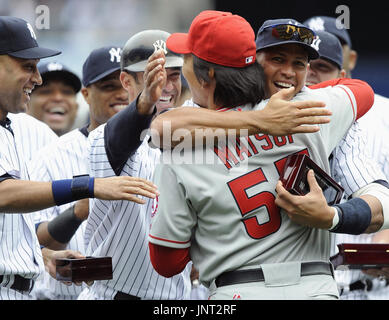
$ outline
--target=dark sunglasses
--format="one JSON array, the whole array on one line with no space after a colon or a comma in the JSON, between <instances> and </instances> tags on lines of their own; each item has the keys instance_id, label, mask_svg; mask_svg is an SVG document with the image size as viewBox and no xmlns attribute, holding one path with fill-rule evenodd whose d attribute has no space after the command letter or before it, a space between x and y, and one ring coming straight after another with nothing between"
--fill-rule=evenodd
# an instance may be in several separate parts
<instances>
[{"instance_id":1,"label":"dark sunglasses","mask_svg":"<svg viewBox=\"0 0 389 320\"><path fill-rule=\"evenodd\" d=\"M299 27L294 25L286 24L280 24L276 25L272 25L265 28L272 28L272 36L273 36L279 39L288 40L293 38L297 38L301 41L309 45L311 45L315 37L315 35L313 31L308 28L304 27Z\"/></svg>"}]
</instances>

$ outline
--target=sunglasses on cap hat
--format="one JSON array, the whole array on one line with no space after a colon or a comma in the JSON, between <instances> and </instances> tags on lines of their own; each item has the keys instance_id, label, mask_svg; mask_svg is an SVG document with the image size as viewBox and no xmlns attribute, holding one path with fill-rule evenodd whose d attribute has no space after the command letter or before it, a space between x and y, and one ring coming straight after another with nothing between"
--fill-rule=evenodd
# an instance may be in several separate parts
<instances>
[{"instance_id":1,"label":"sunglasses on cap hat","mask_svg":"<svg viewBox=\"0 0 389 320\"><path fill-rule=\"evenodd\" d=\"M278 24L276 25L271 25L264 28L264 30L267 29L272 28L271 32L273 37L284 40L296 39L308 45L312 44L315 37L315 35L313 31L307 28L303 27L301 27L289 24Z\"/></svg>"}]
</instances>

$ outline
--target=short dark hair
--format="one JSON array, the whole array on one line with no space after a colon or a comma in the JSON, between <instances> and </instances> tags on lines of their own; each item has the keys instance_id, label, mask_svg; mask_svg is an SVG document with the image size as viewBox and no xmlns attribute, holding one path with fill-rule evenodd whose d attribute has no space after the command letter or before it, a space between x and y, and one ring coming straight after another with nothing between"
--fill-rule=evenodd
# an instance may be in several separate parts
<instances>
[{"instance_id":1,"label":"short dark hair","mask_svg":"<svg viewBox=\"0 0 389 320\"><path fill-rule=\"evenodd\" d=\"M140 84L140 81L138 79L138 73L139 73L141 72L136 72L130 71L126 69L125 69L121 70L121 71L126 73L133 77L136 83L139 84Z\"/></svg>"},{"instance_id":2,"label":"short dark hair","mask_svg":"<svg viewBox=\"0 0 389 320\"><path fill-rule=\"evenodd\" d=\"M193 62L194 72L199 82L202 80L208 83L210 82L208 71L213 67L216 81L216 86L214 94L214 100L216 104L222 107L233 107L243 105L249 103L252 105L259 103L265 96L265 78L262 66L256 62L246 67L240 68L227 67L208 62L193 55Z\"/></svg>"}]
</instances>

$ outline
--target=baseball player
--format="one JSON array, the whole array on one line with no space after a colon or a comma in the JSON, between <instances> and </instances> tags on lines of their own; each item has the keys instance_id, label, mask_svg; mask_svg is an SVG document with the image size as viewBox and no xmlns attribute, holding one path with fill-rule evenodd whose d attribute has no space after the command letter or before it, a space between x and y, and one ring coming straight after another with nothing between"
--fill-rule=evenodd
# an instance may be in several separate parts
<instances>
[{"instance_id":1,"label":"baseball player","mask_svg":"<svg viewBox=\"0 0 389 320\"><path fill-rule=\"evenodd\" d=\"M121 49L114 46L106 46L92 51L86 60L83 67L83 84L82 93L90 108L90 123L83 128L77 129L63 135L54 143L39 151L29 164L29 170L31 179L39 181L49 181L71 177L88 173L86 149L88 134L123 108L128 105L128 93L122 88L119 78ZM80 201L50 208L37 212L34 216L37 227L37 233L40 244L53 249L69 249L84 253L83 236L85 225L82 221L86 219L89 211L89 205ZM74 284L69 286L55 280L46 273L44 283L38 288L37 282L34 290L38 299L65 300L76 299L83 288ZM69 230L69 234L58 239L52 239L53 228L48 222L61 214L72 209L76 217L80 219L79 223Z\"/></svg>"},{"instance_id":2,"label":"baseball player","mask_svg":"<svg viewBox=\"0 0 389 320\"><path fill-rule=\"evenodd\" d=\"M311 29L315 31L325 31L330 33L336 36L339 40L341 42L343 55L343 64L342 66L346 73L345 77L351 78L351 72L355 67L357 63L358 55L356 51L352 48L352 44L350 36L347 31L346 28L341 26L339 27L337 23L337 18L326 16L312 16L302 23L307 26Z\"/></svg>"},{"instance_id":3,"label":"baseball player","mask_svg":"<svg viewBox=\"0 0 389 320\"><path fill-rule=\"evenodd\" d=\"M376 165L382 171L381 180L388 180L387 149L383 140L383 134L388 128L385 115L389 100L375 93L375 101L373 106L365 116L361 118L355 130L350 130L348 135L339 147L336 156L334 171L346 191L344 195L348 196L372 181L380 179L371 169L367 157L371 157ZM359 271L335 271L336 279L339 285L342 299L386 299L388 295L387 281L371 277ZM375 234L350 235L340 234L335 234L332 251L332 255L338 251L337 243L351 243L389 242L388 233L385 229ZM336 18L322 17L314 17L307 20L308 24L318 29L317 34L323 29L336 35L340 40L347 41L349 48L351 43L347 30L336 28ZM325 45L329 43L324 41L319 49L325 50L324 56L329 56L339 64L341 62L339 55L341 49L333 47L328 49ZM372 275L389 276L382 270L371 270ZM385 200L381 200L383 208L387 207Z\"/></svg>"},{"instance_id":4,"label":"baseball player","mask_svg":"<svg viewBox=\"0 0 389 320\"><path fill-rule=\"evenodd\" d=\"M90 170L96 177L127 176L137 176L151 179L155 165L160 155L159 149L153 149L148 146L148 139L141 140L141 132L148 128L154 114L175 105L181 90L181 67L183 63L182 57L167 50L165 42L170 33L159 30L146 30L133 35L126 43L122 51L120 80L130 96L131 104L91 133L88 138L90 145ZM113 280L96 282L80 294L79 299L127 300L152 299L189 299L191 287L190 278L190 265L180 274L168 279L157 274L150 263L147 240L152 212L156 210L157 202L149 201L143 207L127 201L93 201L87 221L85 236L86 254L96 256L111 256L113 264Z\"/></svg>"},{"instance_id":5,"label":"baseball player","mask_svg":"<svg viewBox=\"0 0 389 320\"><path fill-rule=\"evenodd\" d=\"M59 136L65 134L72 128L78 111L77 94L81 88L81 82L77 75L60 62L52 61L51 62L39 63L38 68L43 81L42 85L33 90L27 113L35 118L44 122L49 125L52 130Z\"/></svg>"},{"instance_id":6,"label":"baseball player","mask_svg":"<svg viewBox=\"0 0 389 320\"><path fill-rule=\"evenodd\" d=\"M17 113L25 111L33 88L43 82L36 67L39 59L59 54L59 51L39 47L32 26L24 20L16 17L2 16L0 20L0 36L1 40L0 51L0 137L2 144L0 152L0 223L2 227L0 231L0 296L2 300L19 299L31 299L30 292L38 275L44 270L42 254L36 234L32 215L24 213L40 210L54 205L58 205L84 198L96 196L106 199L130 199L141 193L134 190L134 183L137 187L139 182L133 183L134 178L116 179L96 179L87 176L64 180L58 180L51 182L41 182L29 181L25 158L30 156L20 143L20 138L14 137L17 133L23 131L16 130L15 125L24 125L18 121L14 123L7 117L10 112ZM55 258L71 256L65 250L50 254L49 262L53 263ZM156 197L155 189L149 182L140 183L141 190L147 183L148 189L154 194L142 192L146 196ZM49 252L44 247L43 251Z\"/></svg>"},{"instance_id":7,"label":"baseball player","mask_svg":"<svg viewBox=\"0 0 389 320\"><path fill-rule=\"evenodd\" d=\"M14 133L15 140L18 140L18 144L22 145L22 150L24 150L24 155L26 160L30 160L36 152L46 145L50 144L58 139L58 137L52 129L46 124L23 112L21 113L8 113L8 117L12 124L12 129Z\"/></svg>"},{"instance_id":8,"label":"baseball player","mask_svg":"<svg viewBox=\"0 0 389 320\"><path fill-rule=\"evenodd\" d=\"M356 81L361 91L352 86L337 86L314 90L306 89L297 94L295 99L314 98L325 102L333 113L330 124L320 125L320 133L316 133L279 137L256 135L238 139L236 145L195 150L194 159L197 152L203 151L214 160L213 164L161 164L156 167L154 182L161 187L157 211L153 218L149 237L151 261L161 275L170 276L180 271L190 259L199 267L200 281L211 289L211 299L333 299L339 297L329 261L330 238L328 231L300 226L290 221L284 211L277 208L274 203L276 182L286 156L295 153L306 153L329 173L328 156L352 124L354 117L364 113L371 106L373 93L366 83ZM222 12L206 11L199 14L192 23L188 35L174 34L167 41L168 48L179 53L185 53L184 74L191 88L197 86L197 98L193 93L194 101L204 106L205 96L215 97L208 108L231 107L214 90L219 84L221 65L230 69L232 65L244 69L255 63L256 51L255 36L249 24L242 17ZM290 24L282 21L263 25L264 41L268 46L280 44L288 34L283 33ZM308 45L315 37L309 30L293 29L293 43L307 49L299 52L305 68L308 62L308 55L315 54ZM208 66L209 79L199 89L195 66L202 61ZM271 85L285 87L288 83L279 79ZM267 101L265 100L253 108L263 108ZM243 105L240 109L251 109L251 105ZM227 42L229 51L222 48ZM228 84L234 83L229 75ZM248 34L243 40L241 34ZM213 51L212 57L206 54Z\"/></svg>"}]
</instances>

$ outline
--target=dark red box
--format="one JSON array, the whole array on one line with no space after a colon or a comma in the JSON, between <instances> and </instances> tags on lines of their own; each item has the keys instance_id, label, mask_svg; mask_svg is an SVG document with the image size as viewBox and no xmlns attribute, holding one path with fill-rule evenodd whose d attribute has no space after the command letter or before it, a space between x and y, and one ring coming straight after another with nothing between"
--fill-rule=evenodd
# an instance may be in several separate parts
<instances>
[{"instance_id":1,"label":"dark red box","mask_svg":"<svg viewBox=\"0 0 389 320\"><path fill-rule=\"evenodd\" d=\"M286 189L291 193L297 195L305 195L310 191L308 182L307 181L307 174L309 169L313 169L315 174L316 179L323 192L328 204L333 205L339 203L343 195L344 189L323 170L311 159L307 155L301 154L294 154L287 157L284 168L284 170L280 177L284 187Z\"/></svg>"},{"instance_id":2,"label":"dark red box","mask_svg":"<svg viewBox=\"0 0 389 320\"><path fill-rule=\"evenodd\" d=\"M369 269L376 268L389 267L389 244L377 243L342 243L337 245L339 252L335 255L330 258L331 263L333 264L334 268L338 270L359 269Z\"/></svg>"},{"instance_id":3,"label":"dark red box","mask_svg":"<svg viewBox=\"0 0 389 320\"><path fill-rule=\"evenodd\" d=\"M72 259L66 258L56 259L56 279L60 281L82 282L83 281L106 280L112 279L112 257L87 257L80 259Z\"/></svg>"}]
</instances>

